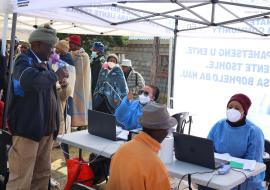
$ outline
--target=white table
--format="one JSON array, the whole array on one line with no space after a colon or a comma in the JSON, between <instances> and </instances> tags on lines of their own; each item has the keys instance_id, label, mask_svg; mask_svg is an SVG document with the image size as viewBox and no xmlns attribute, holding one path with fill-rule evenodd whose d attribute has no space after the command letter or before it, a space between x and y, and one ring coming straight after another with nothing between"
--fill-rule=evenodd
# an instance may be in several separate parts
<instances>
[{"instance_id":1,"label":"white table","mask_svg":"<svg viewBox=\"0 0 270 190\"><path fill-rule=\"evenodd\" d=\"M109 158L115 153L124 141L114 141L106 139L89 134L87 130L82 131L74 132L67 134L58 136L57 139L59 141L79 148ZM208 186L212 188L223 190L227 190L237 186L245 181L245 176L240 172L230 170L229 174L223 175L215 175L211 180ZM184 175L193 173L198 172L204 172L211 171L211 169L206 168L196 165L175 160L170 164L165 164L171 177L175 177L180 179ZM201 185L206 185L210 179L215 173L209 173L205 174L195 174L191 176L192 182ZM254 176L265 170L266 168L265 164L257 163L254 171L250 172L240 170L245 173L247 177Z\"/></svg>"},{"instance_id":2,"label":"white table","mask_svg":"<svg viewBox=\"0 0 270 190\"><path fill-rule=\"evenodd\" d=\"M57 140L59 141L84 150L109 158L117 151L120 146L120 145L124 143L124 141L114 141L103 138L89 134L87 130L81 130L83 131L79 131L66 134L57 136Z\"/></svg>"},{"instance_id":3,"label":"white table","mask_svg":"<svg viewBox=\"0 0 270 190\"><path fill-rule=\"evenodd\" d=\"M217 175L213 176L213 175L218 173L216 171L211 173L199 174L195 174L191 175L192 182L198 184L206 186L206 185L210 179L212 179L211 180L208 186L209 187L221 190L228 190L233 188L244 182L246 178L245 176L242 172L244 172L248 178L249 177L254 176L264 171L265 171L266 167L265 164L261 163L256 163L256 166L254 171L250 172L242 170L241 171L241 172L237 171L235 171L231 169L229 173L225 175ZM170 164L166 164L166 166L170 175L170 176L175 177L181 179L184 175L199 172L199 173L212 171L213 170L207 168L192 164L176 160L175 160ZM187 175L186 178L184 179L187 179Z\"/></svg>"}]
</instances>

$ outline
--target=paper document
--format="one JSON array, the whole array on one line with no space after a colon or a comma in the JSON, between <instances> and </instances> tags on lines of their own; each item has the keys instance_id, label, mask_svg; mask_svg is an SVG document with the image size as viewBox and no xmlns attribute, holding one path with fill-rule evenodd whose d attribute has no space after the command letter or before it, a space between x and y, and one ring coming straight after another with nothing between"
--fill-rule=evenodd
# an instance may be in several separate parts
<instances>
[{"instance_id":1,"label":"paper document","mask_svg":"<svg viewBox=\"0 0 270 190\"><path fill-rule=\"evenodd\" d=\"M118 126L116 126L116 134L118 139L127 140L128 140L128 137L129 131L125 130Z\"/></svg>"},{"instance_id":2,"label":"paper document","mask_svg":"<svg viewBox=\"0 0 270 190\"><path fill-rule=\"evenodd\" d=\"M243 165L243 169L245 170L249 170L253 171L255 169L256 165L256 161L254 160L243 159L230 156L230 154L226 153L223 154L215 153L215 158L221 159L224 160L231 161L239 163L242 163Z\"/></svg>"}]
</instances>

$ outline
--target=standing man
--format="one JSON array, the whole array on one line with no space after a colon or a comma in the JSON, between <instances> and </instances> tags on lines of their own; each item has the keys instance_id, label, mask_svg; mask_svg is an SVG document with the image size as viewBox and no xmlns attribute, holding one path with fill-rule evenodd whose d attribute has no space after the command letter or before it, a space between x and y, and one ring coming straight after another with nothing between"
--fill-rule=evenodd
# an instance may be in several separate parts
<instances>
[{"instance_id":1,"label":"standing man","mask_svg":"<svg viewBox=\"0 0 270 190\"><path fill-rule=\"evenodd\" d=\"M88 125L88 109L92 108L91 82L91 78L90 61L89 56L81 46L81 39L79 35L73 35L69 36L69 44L72 57L73 60L75 64L76 74L76 79L74 91L73 102L72 110L73 110L71 121L71 126L74 127L84 127Z\"/></svg>"},{"instance_id":2,"label":"standing man","mask_svg":"<svg viewBox=\"0 0 270 190\"><path fill-rule=\"evenodd\" d=\"M139 94L138 95L139 90L143 88L145 86L145 82L142 76L139 72L135 71L133 67L132 66L131 60L127 59L123 59L125 60L122 60L121 65L123 72L124 72L128 87L129 91L132 92L134 97L137 98Z\"/></svg>"},{"instance_id":3,"label":"standing man","mask_svg":"<svg viewBox=\"0 0 270 190\"><path fill-rule=\"evenodd\" d=\"M169 132L169 129L178 124L175 118L169 116L166 106L151 102L144 107L142 116L138 119L143 129L143 130L130 141L122 145L117 152L113 155L110 167L110 175L107 187L108 190L146 190L170 190L170 186L169 177L166 168L163 163L159 158L157 154L160 149L160 145Z\"/></svg>"},{"instance_id":4,"label":"standing man","mask_svg":"<svg viewBox=\"0 0 270 190\"><path fill-rule=\"evenodd\" d=\"M100 70L101 70L102 65L106 60L103 54L104 54L104 45L100 42L94 42L94 43L91 50L92 50L91 59L91 63L92 81L92 94L94 93L96 86Z\"/></svg>"},{"instance_id":5,"label":"standing man","mask_svg":"<svg viewBox=\"0 0 270 190\"><path fill-rule=\"evenodd\" d=\"M55 44L57 42L56 31L48 25L44 25L39 27L32 32L29 37L29 42L32 46L26 53L20 54L16 60L13 74L12 75L12 95L8 115L9 127L12 133L12 145L8 155L10 172L9 179L7 186L7 190L13 190L17 189L28 190L47 190L51 173L51 151L53 140L53 134L57 135L59 124L59 114L57 102L57 98L55 85L58 80L60 84L63 79L68 77L68 73L65 68L58 69L55 73L48 63L48 59Z\"/></svg>"}]
</instances>

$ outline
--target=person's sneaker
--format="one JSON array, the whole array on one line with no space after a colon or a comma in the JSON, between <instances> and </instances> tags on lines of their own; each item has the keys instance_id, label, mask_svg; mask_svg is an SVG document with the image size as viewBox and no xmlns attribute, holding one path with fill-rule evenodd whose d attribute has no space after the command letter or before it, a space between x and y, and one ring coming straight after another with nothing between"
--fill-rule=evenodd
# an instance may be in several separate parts
<instances>
[{"instance_id":1,"label":"person's sneaker","mask_svg":"<svg viewBox=\"0 0 270 190\"><path fill-rule=\"evenodd\" d=\"M55 187L59 189L60 189L60 183L55 180L56 179L50 178L50 185L51 187Z\"/></svg>"}]
</instances>

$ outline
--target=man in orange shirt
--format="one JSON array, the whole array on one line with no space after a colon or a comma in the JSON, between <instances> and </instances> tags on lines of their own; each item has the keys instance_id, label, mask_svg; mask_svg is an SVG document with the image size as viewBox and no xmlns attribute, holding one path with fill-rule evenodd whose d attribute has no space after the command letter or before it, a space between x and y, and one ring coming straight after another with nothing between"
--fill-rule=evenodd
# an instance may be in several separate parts
<instances>
[{"instance_id":1,"label":"man in orange shirt","mask_svg":"<svg viewBox=\"0 0 270 190\"><path fill-rule=\"evenodd\" d=\"M142 116L138 119L143 129L143 131L137 135L130 141L121 146L119 150L115 154L112 159L110 167L110 175L107 187L108 190L170 190L169 176L163 162L158 158L157 154L160 149L160 144L168 134L170 128L177 125L177 121L172 117L169 116L166 106L151 102L144 107Z\"/></svg>"}]
</instances>

